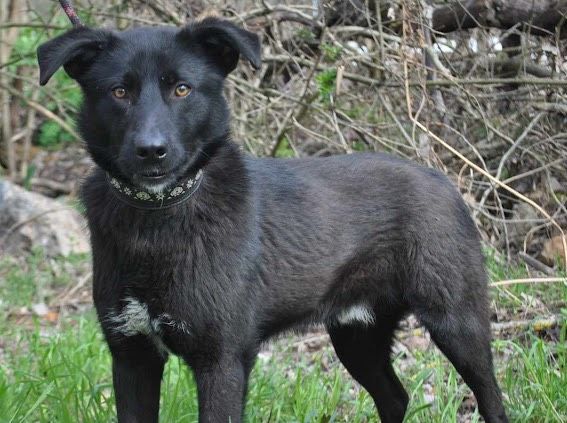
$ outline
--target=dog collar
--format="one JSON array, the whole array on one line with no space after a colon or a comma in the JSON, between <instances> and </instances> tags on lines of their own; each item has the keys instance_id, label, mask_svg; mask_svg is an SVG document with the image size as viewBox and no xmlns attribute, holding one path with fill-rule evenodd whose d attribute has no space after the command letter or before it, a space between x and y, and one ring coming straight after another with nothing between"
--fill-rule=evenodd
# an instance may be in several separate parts
<instances>
[{"instance_id":1,"label":"dog collar","mask_svg":"<svg viewBox=\"0 0 567 423\"><path fill-rule=\"evenodd\" d=\"M118 199L133 207L146 210L155 210L168 208L181 203L189 199L198 189L203 178L203 171L199 170L196 174L179 182L172 187L158 193L152 193L134 186L107 174L107 178L112 192Z\"/></svg>"}]
</instances>

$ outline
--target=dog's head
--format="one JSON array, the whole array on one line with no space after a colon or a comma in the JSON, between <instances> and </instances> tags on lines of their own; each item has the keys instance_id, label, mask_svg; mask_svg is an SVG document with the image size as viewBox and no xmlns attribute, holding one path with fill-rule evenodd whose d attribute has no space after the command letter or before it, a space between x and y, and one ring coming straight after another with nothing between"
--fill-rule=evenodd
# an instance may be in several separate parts
<instances>
[{"instance_id":1,"label":"dog's head","mask_svg":"<svg viewBox=\"0 0 567 423\"><path fill-rule=\"evenodd\" d=\"M94 161L108 172L149 190L158 191L174 183L204 156L210 153L218 142L229 133L229 112L223 93L223 80L236 66L240 55L250 61L254 68L260 68L260 45L258 36L223 20L209 17L180 29L170 28L140 28L119 32L85 28L76 28L40 46L38 52L41 85L45 85L57 69L63 66L68 75L80 83L84 96L84 102L79 121L79 127Z\"/></svg>"}]
</instances>

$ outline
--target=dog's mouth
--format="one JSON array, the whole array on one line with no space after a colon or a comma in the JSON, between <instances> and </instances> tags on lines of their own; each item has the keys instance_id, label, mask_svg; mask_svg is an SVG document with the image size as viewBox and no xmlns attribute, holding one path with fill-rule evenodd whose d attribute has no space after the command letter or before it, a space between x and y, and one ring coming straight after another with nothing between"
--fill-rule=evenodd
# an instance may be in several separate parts
<instances>
[{"instance_id":1,"label":"dog's mouth","mask_svg":"<svg viewBox=\"0 0 567 423\"><path fill-rule=\"evenodd\" d=\"M155 168L141 170L133 174L130 181L135 185L150 192L160 192L169 186L174 184L183 166L179 166L171 169Z\"/></svg>"},{"instance_id":2,"label":"dog's mouth","mask_svg":"<svg viewBox=\"0 0 567 423\"><path fill-rule=\"evenodd\" d=\"M157 181L163 179L167 176L169 172L164 171L160 170L153 170L155 171L144 172L140 174L141 177L145 179L153 181Z\"/></svg>"}]
</instances>

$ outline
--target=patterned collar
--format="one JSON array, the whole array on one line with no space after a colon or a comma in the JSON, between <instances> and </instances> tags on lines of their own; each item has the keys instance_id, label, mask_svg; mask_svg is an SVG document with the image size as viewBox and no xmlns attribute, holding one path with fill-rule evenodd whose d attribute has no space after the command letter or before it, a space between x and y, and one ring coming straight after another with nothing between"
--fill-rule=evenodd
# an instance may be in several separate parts
<instances>
[{"instance_id":1,"label":"patterned collar","mask_svg":"<svg viewBox=\"0 0 567 423\"><path fill-rule=\"evenodd\" d=\"M195 175L179 182L174 186L159 193L153 193L139 189L139 188L117 179L107 174L107 179L111 188L112 193L120 200L136 208L147 210L156 210L168 208L188 200L196 191L199 187L203 178L203 171L199 170Z\"/></svg>"}]
</instances>

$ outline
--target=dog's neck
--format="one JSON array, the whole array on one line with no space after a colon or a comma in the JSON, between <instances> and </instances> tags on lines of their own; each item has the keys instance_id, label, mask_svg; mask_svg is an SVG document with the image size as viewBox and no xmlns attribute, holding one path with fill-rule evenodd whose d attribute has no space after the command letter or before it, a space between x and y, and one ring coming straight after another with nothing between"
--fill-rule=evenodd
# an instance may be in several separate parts
<instances>
[{"instance_id":1,"label":"dog's neck","mask_svg":"<svg viewBox=\"0 0 567 423\"><path fill-rule=\"evenodd\" d=\"M124 181L107 174L107 178L111 191L118 199L135 208L146 210L156 210L168 208L186 201L196 192L200 185L203 178L203 172L200 168L198 171L179 181L173 186L158 192L152 192L151 190L141 189Z\"/></svg>"},{"instance_id":2,"label":"dog's neck","mask_svg":"<svg viewBox=\"0 0 567 423\"><path fill-rule=\"evenodd\" d=\"M99 186L134 212L138 210L160 210L169 209L174 211L187 209L172 206L180 205L190 202L197 194L200 199L207 198L207 202L214 203L216 207L222 207L221 203L227 202L233 206L241 202L246 198L248 190L248 181L247 172L240 149L240 148L226 137L210 143L194 160L191 164L189 173L174 185L165 189L160 193L132 185L113 172L111 177L102 166L99 175Z\"/></svg>"}]
</instances>

